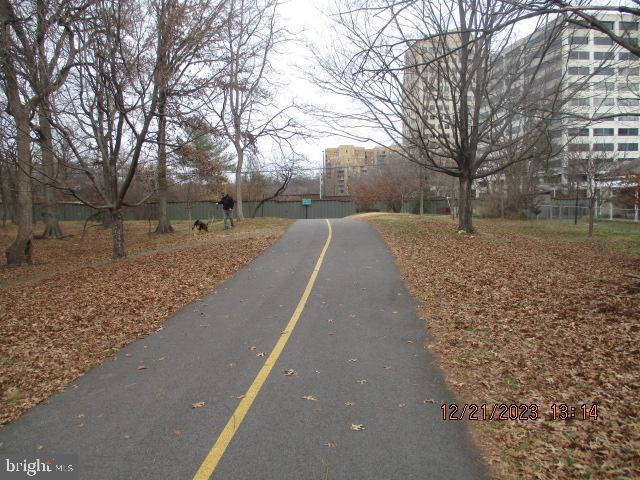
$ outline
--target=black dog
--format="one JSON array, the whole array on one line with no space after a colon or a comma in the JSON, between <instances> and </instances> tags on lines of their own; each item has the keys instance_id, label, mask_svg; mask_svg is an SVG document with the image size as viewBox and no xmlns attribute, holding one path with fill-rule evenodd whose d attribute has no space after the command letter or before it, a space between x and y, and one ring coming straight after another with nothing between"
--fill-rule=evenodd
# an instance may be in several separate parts
<instances>
[{"instance_id":1,"label":"black dog","mask_svg":"<svg viewBox=\"0 0 640 480\"><path fill-rule=\"evenodd\" d=\"M200 232L204 230L204 231L208 232L208 225L200 220L201 219L197 219L194 223L192 227L192 231L195 228L197 228Z\"/></svg>"}]
</instances>

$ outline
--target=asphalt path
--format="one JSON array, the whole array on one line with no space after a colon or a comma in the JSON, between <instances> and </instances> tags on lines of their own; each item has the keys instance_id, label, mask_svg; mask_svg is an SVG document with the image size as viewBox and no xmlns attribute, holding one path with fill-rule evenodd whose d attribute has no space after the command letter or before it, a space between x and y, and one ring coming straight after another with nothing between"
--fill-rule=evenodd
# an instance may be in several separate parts
<instances>
[{"instance_id":1,"label":"asphalt path","mask_svg":"<svg viewBox=\"0 0 640 480\"><path fill-rule=\"evenodd\" d=\"M328 223L323 220L298 220L277 243L214 292L184 308L165 323L164 329L132 344L0 431L0 455L77 454L76 471L80 479L179 479L210 478L235 480L254 479L483 479L488 475L477 451L471 443L466 422L442 421L441 402L454 402L435 360L423 347L429 338L391 256L379 236L368 224L352 219L331 220L332 236L323 258L319 258L328 241ZM305 306L294 328L286 330L299 305ZM227 444L219 448L222 431L230 433ZM319 266L315 283L309 281L315 266ZM270 372L264 365L276 359Z\"/></svg>"}]
</instances>

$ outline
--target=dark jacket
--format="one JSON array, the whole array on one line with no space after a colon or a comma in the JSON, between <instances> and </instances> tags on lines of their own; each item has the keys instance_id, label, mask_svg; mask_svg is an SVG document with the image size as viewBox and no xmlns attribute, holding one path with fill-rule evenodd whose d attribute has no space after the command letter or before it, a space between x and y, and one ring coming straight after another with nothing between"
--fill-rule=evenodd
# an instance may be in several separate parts
<instances>
[{"instance_id":1,"label":"dark jacket","mask_svg":"<svg viewBox=\"0 0 640 480\"><path fill-rule=\"evenodd\" d=\"M223 210L229 210L233 209L235 203L233 199L233 198L228 195L224 195L222 198L217 204L221 204L223 206Z\"/></svg>"}]
</instances>

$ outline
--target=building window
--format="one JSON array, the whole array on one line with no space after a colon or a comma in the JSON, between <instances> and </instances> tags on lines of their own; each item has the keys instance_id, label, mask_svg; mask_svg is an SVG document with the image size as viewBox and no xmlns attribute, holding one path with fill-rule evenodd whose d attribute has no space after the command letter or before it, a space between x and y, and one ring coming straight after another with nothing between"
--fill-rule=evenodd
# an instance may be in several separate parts
<instances>
[{"instance_id":1,"label":"building window","mask_svg":"<svg viewBox=\"0 0 640 480\"><path fill-rule=\"evenodd\" d=\"M619 99L618 100L618 105L621 106L636 106L640 105L640 103L639 99L635 98L621 98Z\"/></svg>"},{"instance_id":2,"label":"building window","mask_svg":"<svg viewBox=\"0 0 640 480\"><path fill-rule=\"evenodd\" d=\"M594 52L594 59L597 60L614 60L615 58L615 53L610 51L605 51L607 52Z\"/></svg>"},{"instance_id":3,"label":"building window","mask_svg":"<svg viewBox=\"0 0 640 480\"><path fill-rule=\"evenodd\" d=\"M620 76L638 76L640 73L640 67L622 67L620 68L619 68L618 72Z\"/></svg>"},{"instance_id":4,"label":"building window","mask_svg":"<svg viewBox=\"0 0 640 480\"><path fill-rule=\"evenodd\" d=\"M611 38L607 36L608 37L594 37L594 45L613 45L613 42Z\"/></svg>"},{"instance_id":5,"label":"building window","mask_svg":"<svg viewBox=\"0 0 640 480\"><path fill-rule=\"evenodd\" d=\"M571 75L589 75L590 71L590 67L569 67L568 70L568 74Z\"/></svg>"},{"instance_id":6,"label":"building window","mask_svg":"<svg viewBox=\"0 0 640 480\"><path fill-rule=\"evenodd\" d=\"M636 22L630 21L620 21L619 24L619 29L625 31L637 31L638 29L638 25Z\"/></svg>"},{"instance_id":7,"label":"building window","mask_svg":"<svg viewBox=\"0 0 640 480\"><path fill-rule=\"evenodd\" d=\"M593 151L614 151L614 144L612 143L601 143L597 144L593 144Z\"/></svg>"},{"instance_id":8,"label":"building window","mask_svg":"<svg viewBox=\"0 0 640 480\"><path fill-rule=\"evenodd\" d=\"M568 130L568 134L570 137L583 136L589 136L589 129L587 128L569 128Z\"/></svg>"},{"instance_id":9,"label":"building window","mask_svg":"<svg viewBox=\"0 0 640 480\"><path fill-rule=\"evenodd\" d=\"M573 51L569 52L569 59L576 60L589 60L590 58L590 52L586 51Z\"/></svg>"},{"instance_id":10,"label":"building window","mask_svg":"<svg viewBox=\"0 0 640 480\"><path fill-rule=\"evenodd\" d=\"M639 58L630 52L620 52L618 56L619 60L634 60Z\"/></svg>"},{"instance_id":11,"label":"building window","mask_svg":"<svg viewBox=\"0 0 640 480\"><path fill-rule=\"evenodd\" d=\"M617 117L618 122L619 121L628 122L637 122L639 118L638 116L630 115L626 116L621 116Z\"/></svg>"},{"instance_id":12,"label":"building window","mask_svg":"<svg viewBox=\"0 0 640 480\"><path fill-rule=\"evenodd\" d=\"M634 93L638 91L638 85L636 84L625 83L622 83L618 84L618 91L621 92L630 92Z\"/></svg>"},{"instance_id":13,"label":"building window","mask_svg":"<svg viewBox=\"0 0 640 480\"><path fill-rule=\"evenodd\" d=\"M613 136L614 134L614 128L594 128L593 131L593 135L596 136Z\"/></svg>"},{"instance_id":14,"label":"building window","mask_svg":"<svg viewBox=\"0 0 640 480\"><path fill-rule=\"evenodd\" d=\"M613 82L605 82L601 81L593 85L595 90L599 91L612 92L614 91L615 85Z\"/></svg>"},{"instance_id":15,"label":"building window","mask_svg":"<svg viewBox=\"0 0 640 480\"><path fill-rule=\"evenodd\" d=\"M603 68L596 68L594 71L594 75L600 75L611 76L615 74L615 69L612 67L605 67Z\"/></svg>"},{"instance_id":16,"label":"building window","mask_svg":"<svg viewBox=\"0 0 640 480\"><path fill-rule=\"evenodd\" d=\"M603 21L599 22L602 23L605 27L606 28L612 30L615 28L615 22L611 21Z\"/></svg>"},{"instance_id":17,"label":"building window","mask_svg":"<svg viewBox=\"0 0 640 480\"><path fill-rule=\"evenodd\" d=\"M589 37L588 36L584 36L572 35L570 38L570 44L575 45L588 45L589 41Z\"/></svg>"},{"instance_id":18,"label":"building window","mask_svg":"<svg viewBox=\"0 0 640 480\"><path fill-rule=\"evenodd\" d=\"M638 136L638 128L619 128L618 131L618 135L621 136Z\"/></svg>"},{"instance_id":19,"label":"building window","mask_svg":"<svg viewBox=\"0 0 640 480\"><path fill-rule=\"evenodd\" d=\"M583 144L573 143L568 145L568 151L571 152L582 152L589 151L589 145L587 144Z\"/></svg>"},{"instance_id":20,"label":"building window","mask_svg":"<svg viewBox=\"0 0 640 480\"><path fill-rule=\"evenodd\" d=\"M636 143L619 143L618 146L618 151L638 151L638 144Z\"/></svg>"},{"instance_id":21,"label":"building window","mask_svg":"<svg viewBox=\"0 0 640 480\"><path fill-rule=\"evenodd\" d=\"M569 105L572 106L590 106L590 99L588 98L575 98L570 100L569 101Z\"/></svg>"},{"instance_id":22,"label":"building window","mask_svg":"<svg viewBox=\"0 0 640 480\"><path fill-rule=\"evenodd\" d=\"M615 104L615 99L611 98L594 98L594 107L609 106L614 106Z\"/></svg>"}]
</instances>

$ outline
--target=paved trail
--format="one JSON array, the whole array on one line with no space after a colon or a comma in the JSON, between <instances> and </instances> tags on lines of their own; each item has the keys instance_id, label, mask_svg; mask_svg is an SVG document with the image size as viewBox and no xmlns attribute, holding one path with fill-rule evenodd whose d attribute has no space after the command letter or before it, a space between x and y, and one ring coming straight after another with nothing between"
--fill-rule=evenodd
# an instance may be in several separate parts
<instances>
[{"instance_id":1,"label":"paved trail","mask_svg":"<svg viewBox=\"0 0 640 480\"><path fill-rule=\"evenodd\" d=\"M384 243L369 225L352 219L331 220L332 239L326 220L297 221L278 243L210 295L190 305L171 318L160 332L129 345L114 357L76 381L73 387L53 397L0 431L0 456L9 453L30 454L79 453L78 467L81 479L222 479L229 480L368 479L483 479L487 474L476 450L470 444L466 424L441 421L440 402L452 400L433 357L423 349L427 334ZM310 279L325 245L326 251L311 290ZM289 323L303 305L305 289L309 296L294 328ZM364 431L351 431L352 423L365 425ZM195 402L205 402L205 407L192 409ZM296 375L284 375L286 369L295 369ZM138 370L141 361L148 367Z\"/></svg>"}]
</instances>

